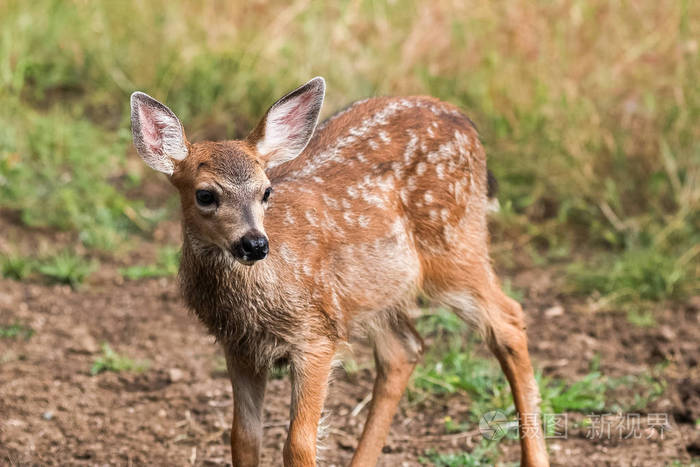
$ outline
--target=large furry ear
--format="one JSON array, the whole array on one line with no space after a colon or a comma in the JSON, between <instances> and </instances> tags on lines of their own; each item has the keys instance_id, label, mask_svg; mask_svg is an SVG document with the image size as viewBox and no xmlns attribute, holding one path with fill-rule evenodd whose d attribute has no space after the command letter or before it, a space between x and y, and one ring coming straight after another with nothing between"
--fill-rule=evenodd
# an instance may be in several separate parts
<instances>
[{"instance_id":1,"label":"large furry ear","mask_svg":"<svg viewBox=\"0 0 700 467\"><path fill-rule=\"evenodd\" d=\"M168 175L172 175L176 161L184 160L188 153L185 135L181 123L172 111L166 106L144 93L136 92L131 95L131 125L134 144L140 157L152 168Z\"/></svg>"},{"instance_id":2,"label":"large furry ear","mask_svg":"<svg viewBox=\"0 0 700 467\"><path fill-rule=\"evenodd\" d=\"M317 124L325 93L325 80L321 77L316 77L304 85L284 96L272 105L255 129L248 137L248 142L255 147L266 163L266 169L279 165L296 157L303 151L310 139Z\"/></svg>"}]
</instances>

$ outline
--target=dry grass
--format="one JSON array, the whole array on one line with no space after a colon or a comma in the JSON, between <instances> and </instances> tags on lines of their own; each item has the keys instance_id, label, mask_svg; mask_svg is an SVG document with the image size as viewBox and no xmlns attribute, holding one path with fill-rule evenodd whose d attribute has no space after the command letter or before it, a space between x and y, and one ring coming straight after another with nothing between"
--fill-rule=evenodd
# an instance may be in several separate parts
<instances>
[{"instance_id":1,"label":"dry grass","mask_svg":"<svg viewBox=\"0 0 700 467\"><path fill-rule=\"evenodd\" d=\"M120 177L138 185L144 169L140 163L124 163L128 146L127 96L139 88L167 102L182 118L192 139L243 136L275 97L314 75L324 75L329 83L326 115L357 98L378 94L432 94L462 106L478 124L489 153L491 166L501 180L503 212L496 225L495 236L505 249L518 248L547 260L576 257L575 253L605 251L662 255L679 259L673 266L691 281L683 289L696 290L699 226L700 174L700 88L697 83L699 69L700 3L674 0L627 2L567 0L543 1L342 1L238 2L152 1L4 2L0 7L0 93L5 110L0 111L0 204L21 210L26 219L51 219L40 211L58 186L37 194L18 187L49 164L104 181L104 207L100 230L142 230L150 215L138 207L127 215L128 201L114 202L110 189ZM50 224L81 231L93 246L111 248L117 241L105 232L90 241L91 208L63 193L75 205L65 212L52 206L67 221ZM105 163L79 165L81 145L70 140L86 132ZM67 126L56 134L68 139L56 149L51 136L44 146L34 144L36 126ZM109 174L98 170L109 163Z\"/></svg>"}]
</instances>

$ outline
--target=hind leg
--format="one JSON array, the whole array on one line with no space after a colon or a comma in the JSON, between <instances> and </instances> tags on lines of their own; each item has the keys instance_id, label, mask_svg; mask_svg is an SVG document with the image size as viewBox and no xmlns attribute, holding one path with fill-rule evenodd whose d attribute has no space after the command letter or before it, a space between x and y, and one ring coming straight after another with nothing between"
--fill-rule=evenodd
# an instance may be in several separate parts
<instances>
[{"instance_id":1,"label":"hind leg","mask_svg":"<svg viewBox=\"0 0 700 467\"><path fill-rule=\"evenodd\" d=\"M461 318L477 326L484 335L490 349L497 358L511 388L516 409L518 413L521 450L521 466L549 466L545 445L539 408L539 391L535 379L528 352L523 312L519 304L504 294L490 270L486 270L480 280L470 280L456 291L441 294L440 300L453 307Z\"/></svg>"},{"instance_id":2,"label":"hind leg","mask_svg":"<svg viewBox=\"0 0 700 467\"><path fill-rule=\"evenodd\" d=\"M403 312L383 316L370 328L370 335L374 344L374 354L377 372L370 409L358 447L352 459L351 466L368 466L375 465L383 447L397 407L414 368L422 353L422 340L412 325L409 318Z\"/></svg>"},{"instance_id":3,"label":"hind leg","mask_svg":"<svg viewBox=\"0 0 700 467\"><path fill-rule=\"evenodd\" d=\"M541 466L548 465L548 461L539 406L540 398L539 391L529 357L523 314L520 304L505 295L502 291L498 290L494 299L501 313L502 320L498 320L491 327L492 337L488 339L489 347L497 358L510 384L514 401L519 417L520 442L522 451L522 466Z\"/></svg>"}]
</instances>

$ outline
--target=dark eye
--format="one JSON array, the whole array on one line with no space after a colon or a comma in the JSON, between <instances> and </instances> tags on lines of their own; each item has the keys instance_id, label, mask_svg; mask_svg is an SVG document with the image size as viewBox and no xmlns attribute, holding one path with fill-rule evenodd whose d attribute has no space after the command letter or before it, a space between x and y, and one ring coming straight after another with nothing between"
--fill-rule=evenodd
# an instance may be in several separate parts
<instances>
[{"instance_id":1,"label":"dark eye","mask_svg":"<svg viewBox=\"0 0 700 467\"><path fill-rule=\"evenodd\" d=\"M272 192L272 188L270 187L268 187L265 191L262 200L263 202L267 202Z\"/></svg>"},{"instance_id":2,"label":"dark eye","mask_svg":"<svg viewBox=\"0 0 700 467\"><path fill-rule=\"evenodd\" d=\"M196 197L197 203L201 206L210 206L216 202L216 198L215 194L211 191L207 190L196 190Z\"/></svg>"}]
</instances>

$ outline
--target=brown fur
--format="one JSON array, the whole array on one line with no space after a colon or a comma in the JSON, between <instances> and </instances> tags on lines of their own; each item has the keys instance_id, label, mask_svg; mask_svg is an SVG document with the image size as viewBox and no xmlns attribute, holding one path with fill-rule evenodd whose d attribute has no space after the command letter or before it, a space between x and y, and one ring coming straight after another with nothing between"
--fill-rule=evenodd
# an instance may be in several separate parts
<instances>
[{"instance_id":1,"label":"brown fur","mask_svg":"<svg viewBox=\"0 0 700 467\"><path fill-rule=\"evenodd\" d=\"M367 328L374 342L378 374L370 413L352 465L373 465L379 456L402 392L422 351L422 343L406 314L420 291L448 305L483 332L509 379L519 413L538 413L538 395L529 360L521 307L503 294L488 256L486 157L474 126L457 108L429 97L375 98L355 104L319 126L301 156L265 171L265 157L256 152L256 141L264 135L260 125L245 141L188 144L188 158L176 163L171 180L181 193L184 237L180 278L185 301L225 348L234 389L235 409L232 442L234 465L256 465L263 428L260 419L265 372L278 360L290 362L294 389L289 436L284 451L285 465L315 465L316 428L322 409L331 362L337 345L347 339L351 327L359 322ZM227 249L227 242L240 237L246 228L263 226L270 243L270 256L249 266L238 263ZM216 215L207 219L194 205L194 191L201 185L221 184L224 198ZM535 423L520 429L534 430L535 438L522 436L523 465L547 465L547 457L540 428ZM256 201L268 183L275 189L265 211Z\"/></svg>"}]
</instances>

